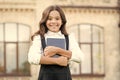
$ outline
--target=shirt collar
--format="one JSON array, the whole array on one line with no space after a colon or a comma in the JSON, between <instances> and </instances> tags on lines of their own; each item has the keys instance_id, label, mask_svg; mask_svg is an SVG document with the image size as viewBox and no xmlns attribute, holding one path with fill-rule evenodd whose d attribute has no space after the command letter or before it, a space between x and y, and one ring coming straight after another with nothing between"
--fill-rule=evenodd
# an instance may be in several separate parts
<instances>
[{"instance_id":1,"label":"shirt collar","mask_svg":"<svg viewBox=\"0 0 120 80\"><path fill-rule=\"evenodd\" d=\"M57 32L48 31L46 34L49 35L62 35L61 31Z\"/></svg>"}]
</instances>

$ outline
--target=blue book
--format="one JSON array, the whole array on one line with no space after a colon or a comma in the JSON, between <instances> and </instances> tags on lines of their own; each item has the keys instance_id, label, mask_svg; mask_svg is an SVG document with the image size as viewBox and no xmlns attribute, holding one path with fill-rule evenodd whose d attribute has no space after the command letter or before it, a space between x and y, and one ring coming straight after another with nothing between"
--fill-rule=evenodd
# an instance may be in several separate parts
<instances>
[{"instance_id":1,"label":"blue book","mask_svg":"<svg viewBox=\"0 0 120 80\"><path fill-rule=\"evenodd\" d=\"M47 38L47 44L45 45L50 46L55 46L60 48L65 49L65 39L60 39L62 38L58 39L60 38ZM52 57L59 57L61 55L57 54Z\"/></svg>"}]
</instances>

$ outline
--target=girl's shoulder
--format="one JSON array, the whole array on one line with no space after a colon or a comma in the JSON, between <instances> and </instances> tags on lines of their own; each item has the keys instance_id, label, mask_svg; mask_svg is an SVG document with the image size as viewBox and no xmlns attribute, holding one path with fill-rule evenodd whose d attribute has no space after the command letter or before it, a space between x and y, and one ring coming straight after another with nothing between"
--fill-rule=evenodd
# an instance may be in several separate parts
<instances>
[{"instance_id":1,"label":"girl's shoulder","mask_svg":"<svg viewBox=\"0 0 120 80\"><path fill-rule=\"evenodd\" d=\"M40 35L35 35L33 38L33 40L41 39Z\"/></svg>"},{"instance_id":2,"label":"girl's shoulder","mask_svg":"<svg viewBox=\"0 0 120 80\"><path fill-rule=\"evenodd\" d=\"M75 34L74 33L70 33L68 36L71 38L75 37Z\"/></svg>"},{"instance_id":3,"label":"girl's shoulder","mask_svg":"<svg viewBox=\"0 0 120 80\"><path fill-rule=\"evenodd\" d=\"M69 36L69 40L72 42L76 42L77 40L74 33L70 33Z\"/></svg>"}]
</instances>

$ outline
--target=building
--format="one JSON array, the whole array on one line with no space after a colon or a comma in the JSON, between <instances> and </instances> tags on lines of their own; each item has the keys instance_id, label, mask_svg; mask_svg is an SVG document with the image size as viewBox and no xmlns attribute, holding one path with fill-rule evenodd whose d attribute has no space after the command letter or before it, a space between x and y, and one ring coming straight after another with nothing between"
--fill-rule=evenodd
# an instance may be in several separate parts
<instances>
[{"instance_id":1,"label":"building","mask_svg":"<svg viewBox=\"0 0 120 80\"><path fill-rule=\"evenodd\" d=\"M85 54L85 60L80 64L73 63L73 65L71 65L71 69L73 80L119 80L120 78L120 25L119 27L120 21L120 0L0 0L0 80L37 80L37 76L39 71L39 66L35 65L29 65L27 61L27 55L28 49L31 43L30 37L38 28L38 24L41 18L41 14L42 12L47 6L56 4L61 6L64 11L66 15L67 21L67 30L74 33L77 40L82 50Z\"/></svg>"}]
</instances>

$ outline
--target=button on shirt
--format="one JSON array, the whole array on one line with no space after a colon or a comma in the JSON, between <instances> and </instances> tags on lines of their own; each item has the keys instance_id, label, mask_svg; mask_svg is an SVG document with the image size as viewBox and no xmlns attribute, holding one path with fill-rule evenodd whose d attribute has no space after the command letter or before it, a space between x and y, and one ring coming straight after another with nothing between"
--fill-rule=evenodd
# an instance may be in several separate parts
<instances>
[{"instance_id":1,"label":"button on shirt","mask_svg":"<svg viewBox=\"0 0 120 80\"><path fill-rule=\"evenodd\" d=\"M43 51L41 43L41 39L40 35L36 35L38 36L35 36L32 42L32 46L31 44L28 55L28 60L30 64L36 64L36 65L40 64L41 55L43 54ZM71 59L68 61L71 62L72 61L80 63L83 59L84 57L84 55L80 49L78 44L76 40L75 39L74 35L72 34L70 34L69 37L69 49L72 53ZM63 34L60 32L62 31L60 31L56 33L49 31L45 34L45 39L48 38L65 38Z\"/></svg>"}]
</instances>

